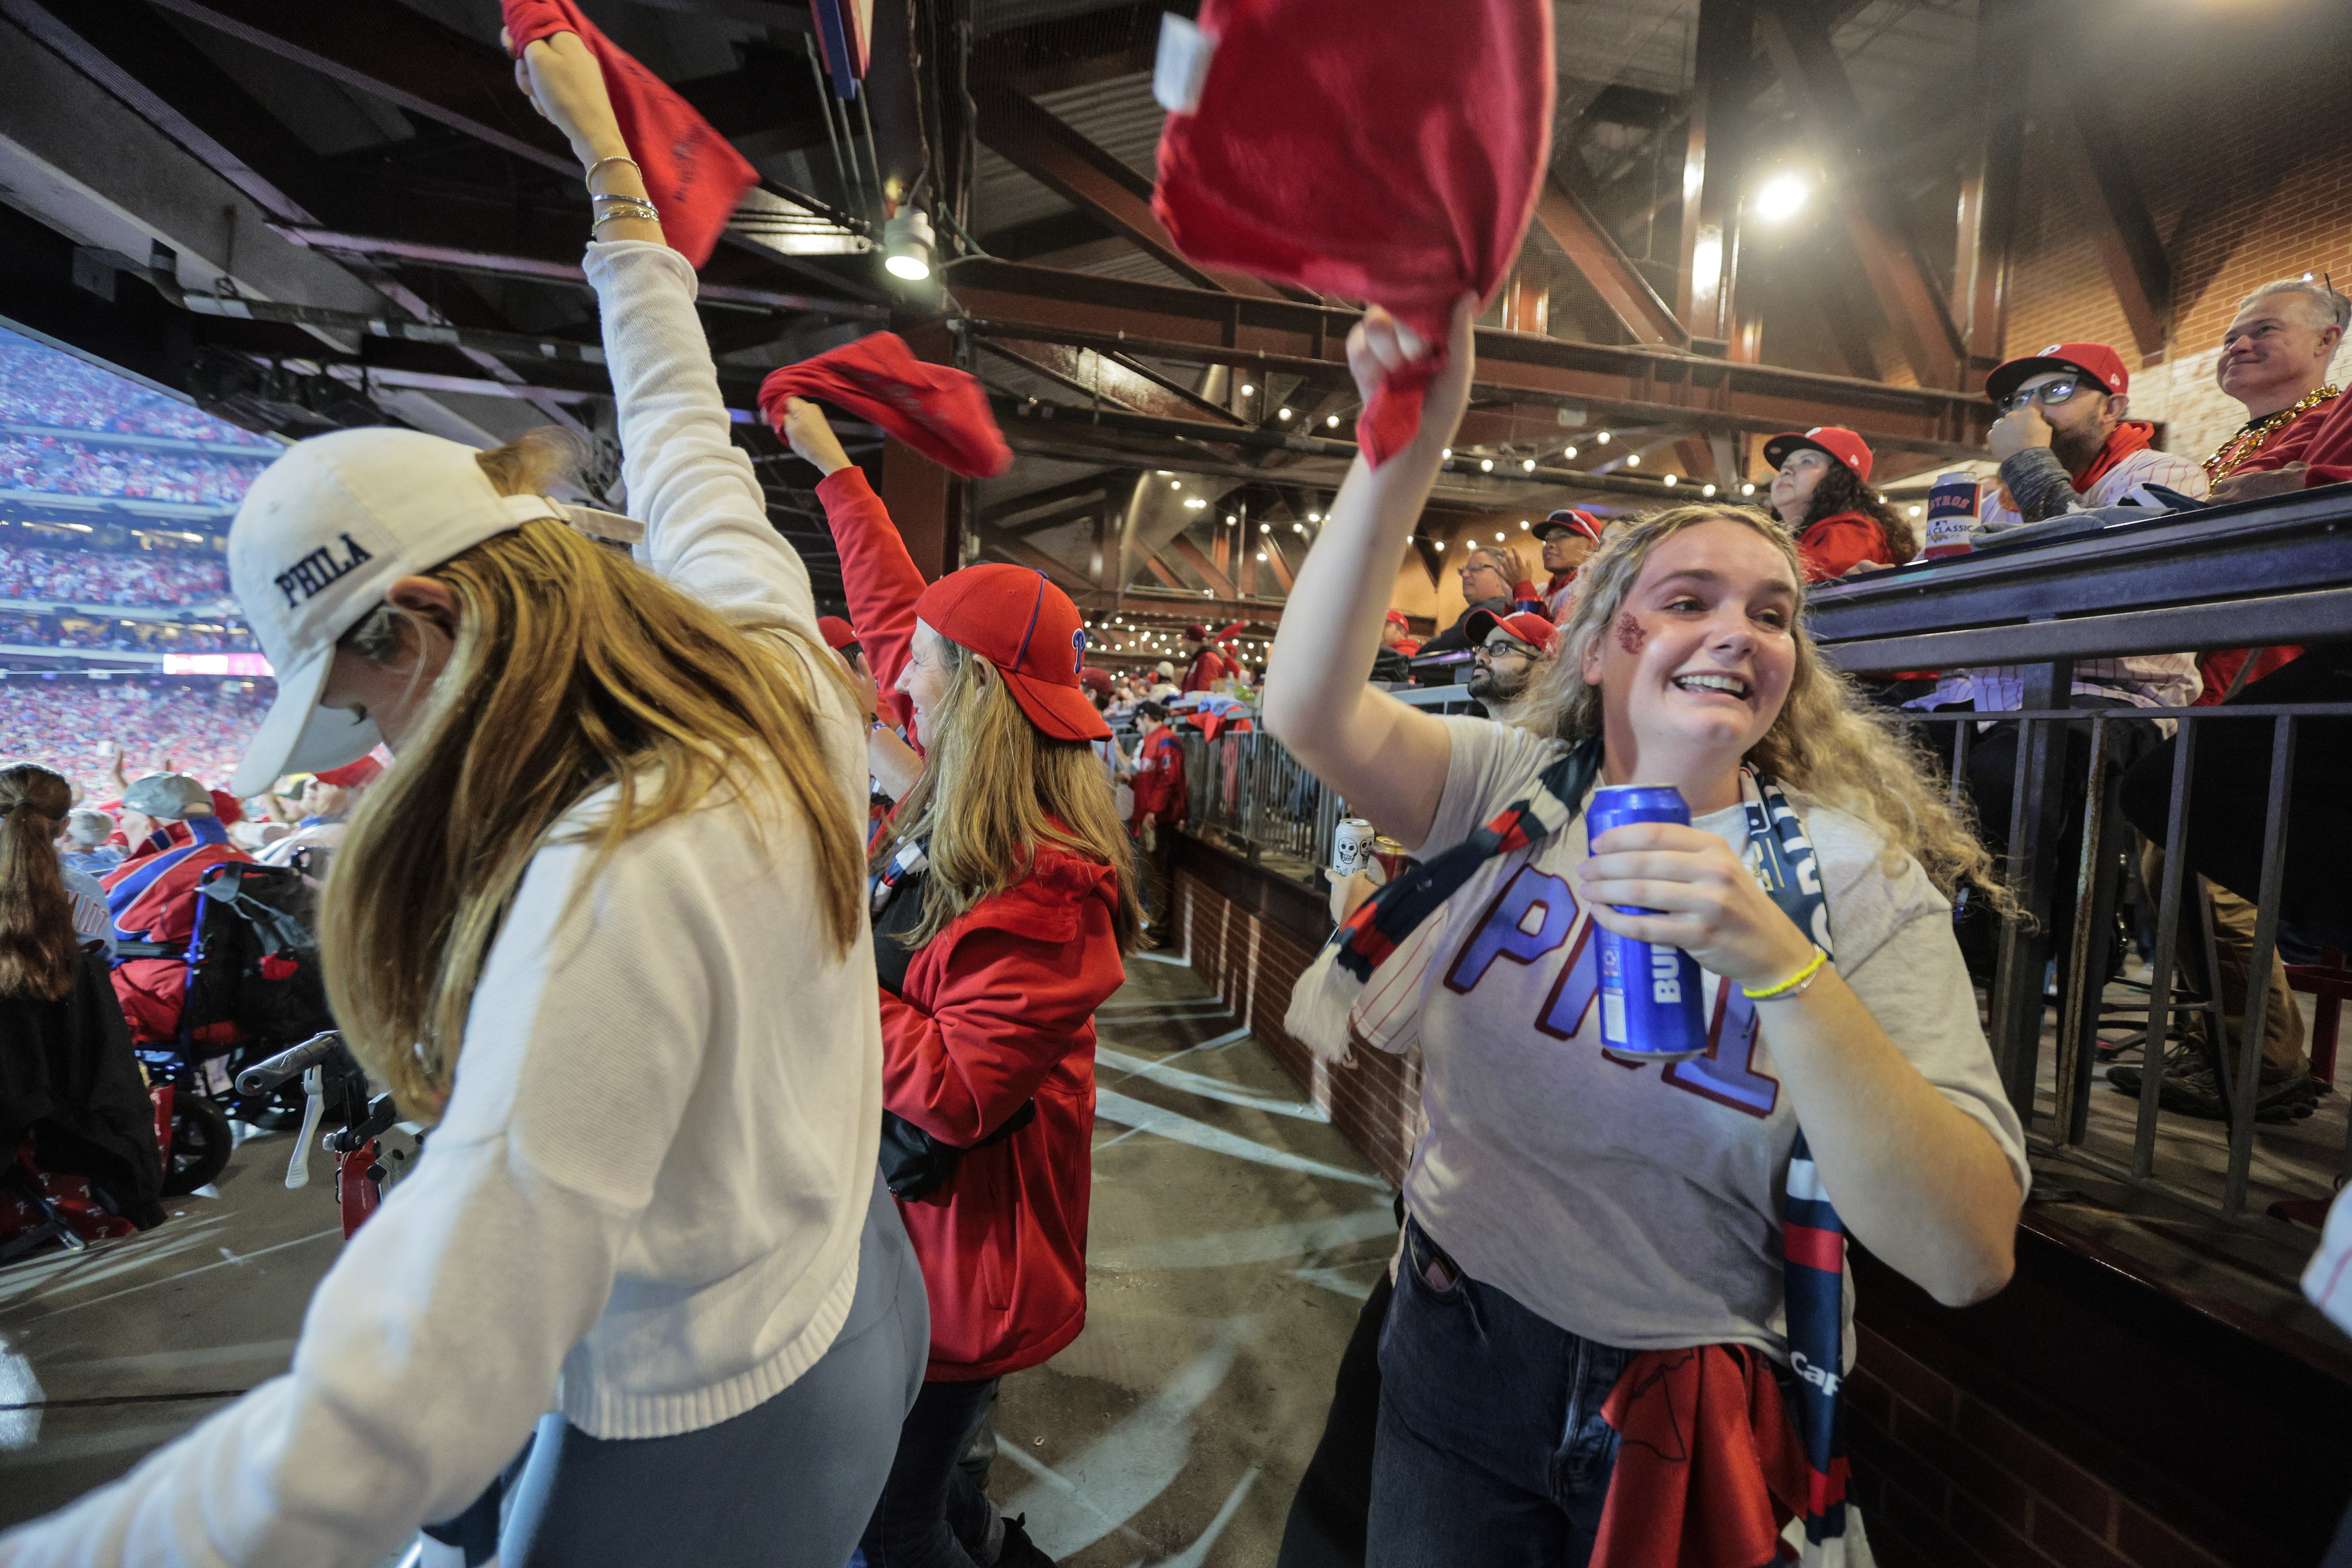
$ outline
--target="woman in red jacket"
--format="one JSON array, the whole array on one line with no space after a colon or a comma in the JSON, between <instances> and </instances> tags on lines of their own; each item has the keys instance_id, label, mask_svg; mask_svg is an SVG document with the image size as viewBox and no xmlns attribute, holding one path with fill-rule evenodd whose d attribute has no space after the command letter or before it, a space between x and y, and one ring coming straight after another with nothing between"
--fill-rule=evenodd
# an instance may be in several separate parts
<instances>
[{"instance_id":1,"label":"woman in red jacket","mask_svg":"<svg viewBox=\"0 0 2352 1568\"><path fill-rule=\"evenodd\" d=\"M1765 447L1766 457L1776 471L1770 489L1772 515L1794 532L1808 584L1834 580L1865 565L1894 566L1913 560L1920 547L1920 533L1868 486L1874 454L1858 435L1842 427L1824 426L1775 436Z\"/></svg>"},{"instance_id":2,"label":"woman in red jacket","mask_svg":"<svg viewBox=\"0 0 2352 1568\"><path fill-rule=\"evenodd\" d=\"M884 1163L927 1281L933 1333L926 1384L905 1425L892 1473L861 1544L867 1568L1013 1567L1046 1562L956 1466L1003 1374L1044 1363L1082 1329L1093 1108L1093 1010L1124 981L1123 955L1139 946L1142 924L1132 856L1092 742L1109 733L1080 684L1086 635L1076 605L1039 573L1000 563L970 567L926 586L882 504L812 403L793 399L782 429L795 451L826 474L818 488L838 546L852 616L879 683L908 698L925 770L877 836L870 856L885 1059Z\"/></svg>"}]
</instances>

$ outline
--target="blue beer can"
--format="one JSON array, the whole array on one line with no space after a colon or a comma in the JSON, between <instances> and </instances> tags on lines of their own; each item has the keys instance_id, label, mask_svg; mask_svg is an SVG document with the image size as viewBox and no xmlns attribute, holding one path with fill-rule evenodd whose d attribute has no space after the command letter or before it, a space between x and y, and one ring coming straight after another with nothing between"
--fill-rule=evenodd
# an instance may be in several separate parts
<instances>
[{"instance_id":1,"label":"blue beer can","mask_svg":"<svg viewBox=\"0 0 2352 1568\"><path fill-rule=\"evenodd\" d=\"M1700 966L1681 949L1621 936L1596 925L1603 1054L1617 1061L1632 1064L1676 1062L1703 1055L1707 1047ZM1689 826L1692 817L1679 789L1666 784L1599 787L1586 810L1588 845L1616 826L1636 823L1663 822ZM1622 914L1654 914L1662 911L1618 905Z\"/></svg>"}]
</instances>

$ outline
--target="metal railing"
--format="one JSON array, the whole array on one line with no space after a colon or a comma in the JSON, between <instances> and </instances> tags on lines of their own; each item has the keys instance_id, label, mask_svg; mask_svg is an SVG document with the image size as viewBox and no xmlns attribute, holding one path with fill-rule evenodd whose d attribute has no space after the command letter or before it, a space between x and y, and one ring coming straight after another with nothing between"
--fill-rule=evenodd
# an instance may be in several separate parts
<instances>
[{"instance_id":1,"label":"metal railing","mask_svg":"<svg viewBox=\"0 0 2352 1568\"><path fill-rule=\"evenodd\" d=\"M2267 1223L2251 1209L2263 1040L2279 934L2296 743L2306 725L2352 720L2352 702L2175 708L2082 707L2072 691L2077 662L2151 653L2352 640L2352 487L2133 521L2091 513L2019 531L1972 554L1879 573L1818 591L1809 607L1809 627L1832 663L1861 676L1975 666L2013 666L2024 678L2019 710L1909 712L1947 762L1957 798L1981 729L2014 721L2016 754L2001 868L2026 919L2001 922L1988 1006L1987 1030L2004 1084L2037 1151L2175 1197L2221 1218ZM2219 722L2258 732L2233 742L2268 751L2268 798L2237 803L2263 816L2257 885L2232 889L2258 910L2246 962L2243 1017L2224 1019L2210 898L2193 868L2192 805L2200 802L2197 738ZM2116 921L2140 837L2118 807L2120 724L2148 721L2174 729L2159 884L2138 894L2147 977L2115 984ZM2220 1170L2199 1162L2186 1123L2161 1119L2168 1045L2200 1028L2228 1118ZM2137 1038L2143 1070L2126 1141L2091 1114L2096 1064L2130 1049ZM2071 761L2067 726L2088 728L2083 763ZM2082 848L2072 866L2056 863L2061 841L2079 831ZM2068 930L2066 952L2053 952L2053 933Z\"/></svg>"}]
</instances>

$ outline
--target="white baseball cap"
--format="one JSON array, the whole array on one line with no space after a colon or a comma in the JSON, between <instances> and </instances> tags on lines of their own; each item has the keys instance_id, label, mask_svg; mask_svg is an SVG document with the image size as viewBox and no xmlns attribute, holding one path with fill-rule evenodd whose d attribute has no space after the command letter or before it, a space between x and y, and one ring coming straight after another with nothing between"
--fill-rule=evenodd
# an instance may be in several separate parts
<instances>
[{"instance_id":1,"label":"white baseball cap","mask_svg":"<svg viewBox=\"0 0 2352 1568\"><path fill-rule=\"evenodd\" d=\"M374 427L335 432L296 443L256 479L238 508L228 540L231 587L276 674L278 693L229 786L240 797L258 793L285 773L331 769L359 760L382 740L373 721L318 706L338 639L383 600L394 581L427 572L489 538L541 518L564 520L564 510L543 495L500 497L477 461L473 447L405 428Z\"/></svg>"}]
</instances>

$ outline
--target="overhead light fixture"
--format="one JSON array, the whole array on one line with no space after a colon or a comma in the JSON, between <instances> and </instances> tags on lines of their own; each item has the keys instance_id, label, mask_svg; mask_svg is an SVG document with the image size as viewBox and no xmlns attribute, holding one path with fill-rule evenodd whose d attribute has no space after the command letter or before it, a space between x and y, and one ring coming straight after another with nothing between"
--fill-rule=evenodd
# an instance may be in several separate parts
<instances>
[{"instance_id":1,"label":"overhead light fixture","mask_svg":"<svg viewBox=\"0 0 2352 1568\"><path fill-rule=\"evenodd\" d=\"M1293 411L1286 406L1278 409L1277 416L1280 420L1287 421L1293 417Z\"/></svg>"},{"instance_id":2,"label":"overhead light fixture","mask_svg":"<svg viewBox=\"0 0 2352 1568\"><path fill-rule=\"evenodd\" d=\"M1494 460L1490 458L1481 459L1480 468L1482 472L1492 472L1494 466Z\"/></svg>"},{"instance_id":3,"label":"overhead light fixture","mask_svg":"<svg viewBox=\"0 0 2352 1568\"><path fill-rule=\"evenodd\" d=\"M1637 453L1628 454L1626 460L1627 466L1638 468L1641 462L1641 455Z\"/></svg>"},{"instance_id":4,"label":"overhead light fixture","mask_svg":"<svg viewBox=\"0 0 2352 1568\"><path fill-rule=\"evenodd\" d=\"M1703 497L1711 498L1717 494L1717 488L1713 483L1704 484L1702 490Z\"/></svg>"},{"instance_id":5,"label":"overhead light fixture","mask_svg":"<svg viewBox=\"0 0 2352 1568\"><path fill-rule=\"evenodd\" d=\"M1311 511L1307 515L1307 521L1319 523L1322 520L1322 513Z\"/></svg>"},{"instance_id":6,"label":"overhead light fixture","mask_svg":"<svg viewBox=\"0 0 2352 1568\"><path fill-rule=\"evenodd\" d=\"M1920 506L1913 505L1908 510L1908 516L1915 518L1921 516L1923 510Z\"/></svg>"},{"instance_id":7,"label":"overhead light fixture","mask_svg":"<svg viewBox=\"0 0 2352 1568\"><path fill-rule=\"evenodd\" d=\"M1256 560L1260 562L1264 562L1267 560L1267 555L1265 552L1261 551L1256 552Z\"/></svg>"},{"instance_id":8,"label":"overhead light fixture","mask_svg":"<svg viewBox=\"0 0 2352 1568\"><path fill-rule=\"evenodd\" d=\"M1181 480L1171 480L1171 490L1181 490L1182 487Z\"/></svg>"},{"instance_id":9,"label":"overhead light fixture","mask_svg":"<svg viewBox=\"0 0 2352 1568\"><path fill-rule=\"evenodd\" d=\"M1340 422L1339 416L1335 414L1327 416L1327 427L1336 428Z\"/></svg>"},{"instance_id":10,"label":"overhead light fixture","mask_svg":"<svg viewBox=\"0 0 2352 1568\"><path fill-rule=\"evenodd\" d=\"M1610 431L1603 430L1597 433L1595 439L1597 445L1607 445L1611 438Z\"/></svg>"},{"instance_id":11,"label":"overhead light fixture","mask_svg":"<svg viewBox=\"0 0 2352 1568\"><path fill-rule=\"evenodd\" d=\"M1446 447L1442 448L1441 455L1442 459L1449 459L1454 456L1451 447Z\"/></svg>"},{"instance_id":12,"label":"overhead light fixture","mask_svg":"<svg viewBox=\"0 0 2352 1568\"><path fill-rule=\"evenodd\" d=\"M1499 530L1496 534L1496 540L1498 543L1503 543L1507 542L1507 534Z\"/></svg>"},{"instance_id":13,"label":"overhead light fixture","mask_svg":"<svg viewBox=\"0 0 2352 1568\"><path fill-rule=\"evenodd\" d=\"M1253 384L1244 384L1241 388L1241 392L1244 396L1254 396L1256 389Z\"/></svg>"},{"instance_id":14,"label":"overhead light fixture","mask_svg":"<svg viewBox=\"0 0 2352 1568\"><path fill-rule=\"evenodd\" d=\"M884 230L885 268L891 275L906 281L921 281L930 277L936 247L934 231L927 216L919 208L907 207L887 222Z\"/></svg>"},{"instance_id":15,"label":"overhead light fixture","mask_svg":"<svg viewBox=\"0 0 2352 1568\"><path fill-rule=\"evenodd\" d=\"M1271 530L1270 523L1262 521L1259 525L1259 531L1263 534L1270 533Z\"/></svg>"},{"instance_id":16,"label":"overhead light fixture","mask_svg":"<svg viewBox=\"0 0 2352 1568\"><path fill-rule=\"evenodd\" d=\"M1528 531L1531 529L1531 521L1523 519L1520 524L1523 531Z\"/></svg>"},{"instance_id":17,"label":"overhead light fixture","mask_svg":"<svg viewBox=\"0 0 2352 1568\"><path fill-rule=\"evenodd\" d=\"M1533 473L1538 466L1535 458L1531 457L1522 460L1523 471Z\"/></svg>"},{"instance_id":18,"label":"overhead light fixture","mask_svg":"<svg viewBox=\"0 0 2352 1568\"><path fill-rule=\"evenodd\" d=\"M1790 172L1772 177L1759 190L1754 199L1755 210L1759 217L1768 222L1784 222L1801 211L1809 195L1809 186L1802 177Z\"/></svg>"},{"instance_id":19,"label":"overhead light fixture","mask_svg":"<svg viewBox=\"0 0 2352 1568\"><path fill-rule=\"evenodd\" d=\"M1565 459L1572 460L1578 457L1580 449L1572 445L1564 449L1563 456Z\"/></svg>"},{"instance_id":20,"label":"overhead light fixture","mask_svg":"<svg viewBox=\"0 0 2352 1568\"><path fill-rule=\"evenodd\" d=\"M1757 486L1751 482L1743 484L1741 490L1742 495L1754 495Z\"/></svg>"},{"instance_id":21,"label":"overhead light fixture","mask_svg":"<svg viewBox=\"0 0 2352 1568\"><path fill-rule=\"evenodd\" d=\"M1675 475L1670 473L1663 476L1663 481L1665 486L1672 487L1677 484L1678 480Z\"/></svg>"}]
</instances>

